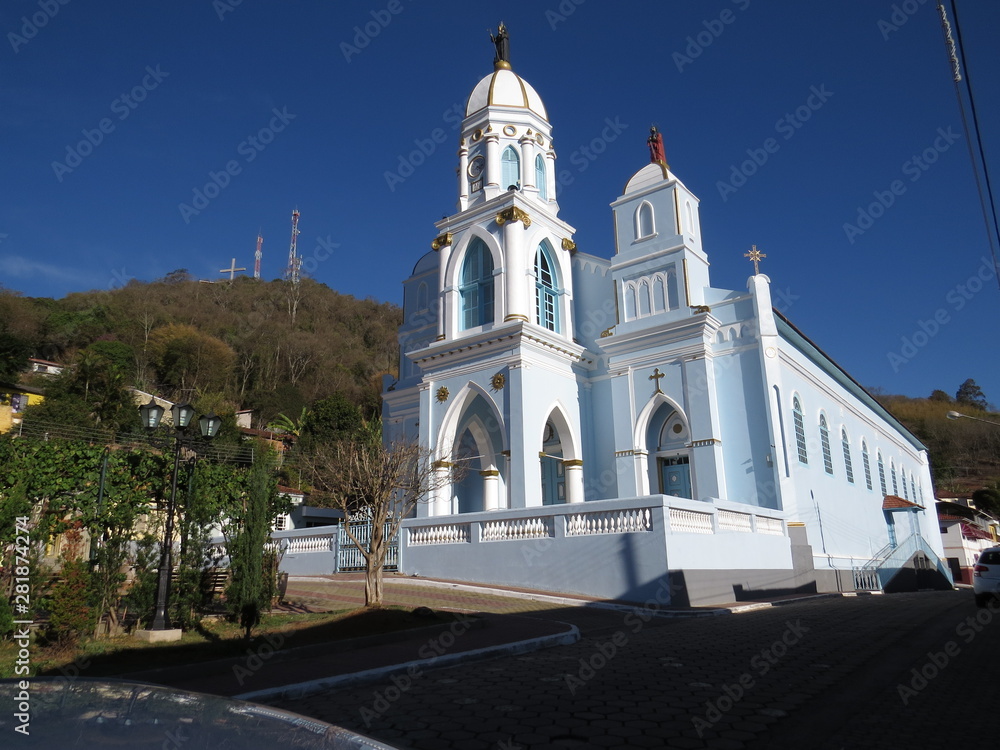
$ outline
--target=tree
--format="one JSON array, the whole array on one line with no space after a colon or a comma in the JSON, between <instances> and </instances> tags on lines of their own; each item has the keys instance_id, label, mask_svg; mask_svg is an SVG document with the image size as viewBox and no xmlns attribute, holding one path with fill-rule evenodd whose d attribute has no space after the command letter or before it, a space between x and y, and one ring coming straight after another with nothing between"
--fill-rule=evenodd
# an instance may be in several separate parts
<instances>
[{"instance_id":1,"label":"tree","mask_svg":"<svg viewBox=\"0 0 1000 750\"><path fill-rule=\"evenodd\" d=\"M275 590L274 570L266 550L274 520L286 507L279 498L274 471L275 455L261 443L258 447L253 465L247 474L238 494L230 495L228 504L223 511L227 517L222 529L226 538L232 576L226 595L231 619L240 623L248 640L253 628L259 624L262 613L268 610Z\"/></svg>"},{"instance_id":2,"label":"tree","mask_svg":"<svg viewBox=\"0 0 1000 750\"><path fill-rule=\"evenodd\" d=\"M380 607L383 599L383 572L388 545L398 532L402 519L410 515L417 503L427 498L435 490L455 482L460 471L453 465L433 464L429 452L414 441L400 440L382 443L380 422L372 421L355 438L318 446L302 460L314 489L313 500L343 511L345 531L364 557L366 564L365 587L365 607ZM370 534L367 540L360 538L352 524L358 522L370 523Z\"/></svg>"},{"instance_id":3,"label":"tree","mask_svg":"<svg viewBox=\"0 0 1000 750\"><path fill-rule=\"evenodd\" d=\"M996 518L1000 518L1000 490L993 488L984 488L973 492L972 497L974 503L976 507L984 512L989 514Z\"/></svg>"},{"instance_id":4,"label":"tree","mask_svg":"<svg viewBox=\"0 0 1000 750\"><path fill-rule=\"evenodd\" d=\"M15 382L22 371L27 368L28 360L32 353L32 348L30 342L4 330L0 330L0 381Z\"/></svg>"},{"instance_id":5,"label":"tree","mask_svg":"<svg viewBox=\"0 0 1000 750\"><path fill-rule=\"evenodd\" d=\"M955 399L957 403L973 407L982 410L986 410L987 406L987 399L978 385L970 378L965 381L958 389Z\"/></svg>"},{"instance_id":6,"label":"tree","mask_svg":"<svg viewBox=\"0 0 1000 750\"><path fill-rule=\"evenodd\" d=\"M942 390L936 389L930 395L928 400L936 402L950 403L952 399L947 393Z\"/></svg>"},{"instance_id":7,"label":"tree","mask_svg":"<svg viewBox=\"0 0 1000 750\"><path fill-rule=\"evenodd\" d=\"M358 407L346 398L343 393L337 392L314 403L311 409L307 411L300 432L310 444L332 443L350 439L362 429L363 421Z\"/></svg>"}]
</instances>

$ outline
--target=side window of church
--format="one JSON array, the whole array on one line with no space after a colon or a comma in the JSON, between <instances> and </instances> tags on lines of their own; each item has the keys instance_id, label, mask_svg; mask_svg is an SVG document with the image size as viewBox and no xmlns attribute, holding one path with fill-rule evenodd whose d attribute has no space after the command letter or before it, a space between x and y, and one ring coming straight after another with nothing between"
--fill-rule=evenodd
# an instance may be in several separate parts
<instances>
[{"instance_id":1,"label":"side window of church","mask_svg":"<svg viewBox=\"0 0 1000 750\"><path fill-rule=\"evenodd\" d=\"M541 326L549 330L559 332L558 307L558 291L553 270L553 266L544 242L536 250L535 268L536 282L536 322Z\"/></svg>"},{"instance_id":2,"label":"side window of church","mask_svg":"<svg viewBox=\"0 0 1000 750\"><path fill-rule=\"evenodd\" d=\"M798 459L800 463L808 465L808 455L806 445L803 413L799 399L797 396L793 398L793 422L797 449Z\"/></svg>"},{"instance_id":3,"label":"side window of church","mask_svg":"<svg viewBox=\"0 0 1000 750\"><path fill-rule=\"evenodd\" d=\"M503 189L506 190L512 186L519 186L520 182L520 170L519 157L516 150L512 147L508 146L501 155L501 180Z\"/></svg>"},{"instance_id":4,"label":"side window of church","mask_svg":"<svg viewBox=\"0 0 1000 750\"><path fill-rule=\"evenodd\" d=\"M462 329L468 329L494 322L494 281L493 277L494 267L491 253L482 241L477 239L470 244L462 267L460 293L462 304Z\"/></svg>"},{"instance_id":5,"label":"side window of church","mask_svg":"<svg viewBox=\"0 0 1000 750\"><path fill-rule=\"evenodd\" d=\"M538 190L539 197L543 200L548 200L547 187L547 183L544 159L542 155L537 155L535 159L535 184Z\"/></svg>"}]
</instances>

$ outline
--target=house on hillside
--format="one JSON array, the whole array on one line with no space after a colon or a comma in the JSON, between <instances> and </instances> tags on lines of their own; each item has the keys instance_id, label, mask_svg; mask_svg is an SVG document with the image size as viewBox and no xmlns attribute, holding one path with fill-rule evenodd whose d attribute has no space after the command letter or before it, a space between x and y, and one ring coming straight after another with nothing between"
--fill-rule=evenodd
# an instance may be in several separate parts
<instances>
[{"instance_id":1,"label":"house on hillside","mask_svg":"<svg viewBox=\"0 0 1000 750\"><path fill-rule=\"evenodd\" d=\"M428 449L444 485L405 522L400 542L402 572L632 600L698 604L720 602L778 592L854 590L854 570L906 566L915 558L933 563L941 585L950 585L940 537L926 448L812 340L774 309L770 278L757 270L758 252L744 290L714 288L699 216L699 199L667 165L662 136L654 127L648 140L649 158L612 197L613 242L591 254L578 247L574 228L561 216L557 157L544 100L499 51L494 66L467 98L458 145L457 210L436 223L437 234L405 282L400 377L385 385L383 414L386 439L409 437ZM888 495L905 500L906 511L883 508ZM467 469L446 484L455 464Z\"/></svg>"},{"instance_id":2,"label":"house on hillside","mask_svg":"<svg viewBox=\"0 0 1000 750\"><path fill-rule=\"evenodd\" d=\"M955 581L971 585L974 566L984 550L997 545L1000 522L966 504L952 500L942 500L937 503L937 510L945 557Z\"/></svg>"},{"instance_id":3,"label":"house on hillside","mask_svg":"<svg viewBox=\"0 0 1000 750\"><path fill-rule=\"evenodd\" d=\"M24 384L0 383L0 433L7 432L21 424L23 413L27 407L41 402L44 398L44 390L35 386L31 386Z\"/></svg>"}]
</instances>

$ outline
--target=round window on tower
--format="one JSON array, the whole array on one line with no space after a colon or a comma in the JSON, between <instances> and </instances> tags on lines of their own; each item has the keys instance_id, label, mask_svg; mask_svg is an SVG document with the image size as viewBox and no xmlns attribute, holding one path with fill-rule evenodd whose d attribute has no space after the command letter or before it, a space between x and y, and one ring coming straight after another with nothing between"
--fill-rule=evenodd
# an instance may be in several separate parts
<instances>
[{"instance_id":1,"label":"round window on tower","mask_svg":"<svg viewBox=\"0 0 1000 750\"><path fill-rule=\"evenodd\" d=\"M511 125L508 125L503 128L503 133L508 136L514 136L518 133L515 127Z\"/></svg>"}]
</instances>

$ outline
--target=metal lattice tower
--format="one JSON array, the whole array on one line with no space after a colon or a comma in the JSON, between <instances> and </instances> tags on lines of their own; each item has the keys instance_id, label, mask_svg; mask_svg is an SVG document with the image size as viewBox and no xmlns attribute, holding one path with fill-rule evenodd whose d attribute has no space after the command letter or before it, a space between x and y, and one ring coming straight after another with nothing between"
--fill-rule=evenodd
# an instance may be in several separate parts
<instances>
[{"instance_id":1,"label":"metal lattice tower","mask_svg":"<svg viewBox=\"0 0 1000 750\"><path fill-rule=\"evenodd\" d=\"M292 213L292 229L287 271L286 272L286 278L294 284L299 284L300 274L301 259L297 253L297 237L299 233L298 224L300 213L296 208Z\"/></svg>"}]
</instances>

